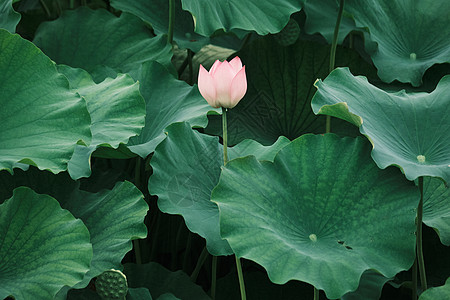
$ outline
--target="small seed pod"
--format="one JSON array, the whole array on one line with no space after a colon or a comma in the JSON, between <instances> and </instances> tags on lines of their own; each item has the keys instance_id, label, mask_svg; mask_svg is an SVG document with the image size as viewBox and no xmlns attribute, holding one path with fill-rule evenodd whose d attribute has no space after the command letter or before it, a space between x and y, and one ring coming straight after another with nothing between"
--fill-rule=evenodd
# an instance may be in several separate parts
<instances>
[{"instance_id":1,"label":"small seed pod","mask_svg":"<svg viewBox=\"0 0 450 300\"><path fill-rule=\"evenodd\" d=\"M95 283L97 293L102 299L107 300L115 300L119 299L122 300L126 299L126 297L128 290L127 280L125 275L121 271L112 269L107 271L106 271L99 275Z\"/></svg>"}]
</instances>

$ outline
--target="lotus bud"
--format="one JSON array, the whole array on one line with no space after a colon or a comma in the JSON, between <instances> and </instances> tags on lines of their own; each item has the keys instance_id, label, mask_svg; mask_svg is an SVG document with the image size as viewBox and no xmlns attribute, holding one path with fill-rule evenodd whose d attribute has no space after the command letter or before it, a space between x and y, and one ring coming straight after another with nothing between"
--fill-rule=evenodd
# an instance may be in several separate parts
<instances>
[{"instance_id":1,"label":"lotus bud","mask_svg":"<svg viewBox=\"0 0 450 300\"><path fill-rule=\"evenodd\" d=\"M235 57L230 62L226 61L222 62L216 60L209 72L201 65L200 66L198 80L198 87L201 94L212 107L217 108L221 107L226 108L234 108L244 96L247 90L247 83L245 69L239 57Z\"/></svg>"}]
</instances>

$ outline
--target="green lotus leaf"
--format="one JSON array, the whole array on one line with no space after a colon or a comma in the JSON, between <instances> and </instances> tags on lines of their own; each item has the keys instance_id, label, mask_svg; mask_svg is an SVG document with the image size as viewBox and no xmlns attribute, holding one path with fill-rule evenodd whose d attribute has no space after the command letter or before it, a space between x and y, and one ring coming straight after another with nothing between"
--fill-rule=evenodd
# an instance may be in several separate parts
<instances>
[{"instance_id":1,"label":"green lotus leaf","mask_svg":"<svg viewBox=\"0 0 450 300\"><path fill-rule=\"evenodd\" d=\"M381 296L383 285L390 279L385 277L379 273L373 270L366 270L362 275L359 284L358 289L352 292L350 292L341 297L341 300L362 300L360 299L369 300L379 300Z\"/></svg>"},{"instance_id":2,"label":"green lotus leaf","mask_svg":"<svg viewBox=\"0 0 450 300\"><path fill-rule=\"evenodd\" d=\"M188 275L181 271L172 272L157 263L151 262L151 263L136 265L138 264L124 264L124 272L127 277L129 286L133 288L144 287L148 288L153 298L158 299L185 299L208 300L210 299L203 290L202 288L191 281ZM166 298L161 296L168 293L174 294L173 295L178 298Z\"/></svg>"},{"instance_id":3,"label":"green lotus leaf","mask_svg":"<svg viewBox=\"0 0 450 300\"><path fill-rule=\"evenodd\" d=\"M140 83L140 91L146 102L146 113L145 126L139 136L132 137L127 145L128 149L144 158L155 150L156 146L164 139L164 128L173 123L178 122L187 121L194 127L206 127L208 122L207 115L210 111L217 113L221 110L212 108L200 94L198 90L197 86L190 86L185 82L177 80L160 64L156 62L149 62L143 64L135 74L136 78Z\"/></svg>"},{"instance_id":4,"label":"green lotus leaf","mask_svg":"<svg viewBox=\"0 0 450 300\"><path fill-rule=\"evenodd\" d=\"M260 264L267 270L269 277L274 283L281 284L293 279L307 282L324 291L328 298L334 299L357 289L362 275L367 270L376 270L385 277L392 277L400 271L409 269L415 258L415 212L420 196L417 188L405 179L395 167L380 171L370 157L370 144L363 138L340 138L334 134L318 135L307 134L293 141L278 152L273 162L260 162L251 156L232 160L223 168L219 183L212 192L211 201L217 203L220 211L220 231L238 257L244 257Z\"/></svg>"},{"instance_id":5,"label":"green lotus leaf","mask_svg":"<svg viewBox=\"0 0 450 300\"><path fill-rule=\"evenodd\" d=\"M319 1L307 0L304 5L303 9L306 15L305 27L305 31L309 34L319 33L326 39L328 43L332 44L339 8L339 1L333 0ZM339 28L338 39L338 43L341 44L347 35L352 31L358 29L355 24L355 22L351 16L344 10Z\"/></svg>"},{"instance_id":6,"label":"green lotus leaf","mask_svg":"<svg viewBox=\"0 0 450 300\"><path fill-rule=\"evenodd\" d=\"M53 60L58 63L84 69L92 74L95 82L101 82L107 77L112 77L119 72L126 73L138 68L145 61L155 60L160 62L172 71L171 60L172 55L171 46L167 44L167 38L163 36L154 37L141 19L125 12L118 18L104 9L93 10L83 7L74 10L65 10L61 17L54 21L42 23L37 30L33 42L39 47Z\"/></svg>"},{"instance_id":7,"label":"green lotus leaf","mask_svg":"<svg viewBox=\"0 0 450 300\"><path fill-rule=\"evenodd\" d=\"M158 196L158 206L160 210L166 213L182 215L189 229L206 239L208 251L214 255L229 255L233 253L227 242L220 237L219 230L219 212L216 205L210 201L210 193L218 181L223 163L223 146L219 143L218 138L193 131L188 123L175 123L166 128L167 137L156 149L151 161L153 169L153 174L150 178L148 186L150 193ZM233 148L229 148L229 157L233 158L242 155L256 154L261 158L272 160L275 155L276 151L289 142L286 138L282 138L272 147L265 147L253 141L245 141Z\"/></svg>"},{"instance_id":8,"label":"green lotus leaf","mask_svg":"<svg viewBox=\"0 0 450 300\"><path fill-rule=\"evenodd\" d=\"M445 246L450 246L450 190L439 178L425 177L424 180L424 195L423 218L423 222L427 225L434 228L439 235L441 241Z\"/></svg>"},{"instance_id":9,"label":"green lotus leaf","mask_svg":"<svg viewBox=\"0 0 450 300\"><path fill-rule=\"evenodd\" d=\"M317 78L325 77L329 71L329 46L307 41L298 40L294 45L287 47L280 47L273 37L269 36L254 41L237 54L241 59L246 68L248 87L247 93L235 108L231 109L228 114L229 123L229 144L233 145L245 139L252 139L267 145L272 144L280 136L285 136L292 140L306 133L323 133L325 129L325 118L315 116L310 107L310 103L315 91L313 85ZM336 56L337 65L348 66L355 72L359 74L368 74L371 78L377 75L375 69L363 61L357 53L351 50L339 47ZM335 133L348 135L348 132L358 133L342 120L333 120L332 123ZM217 135L221 135L221 118L217 116L211 116L208 131Z\"/></svg>"},{"instance_id":10,"label":"green lotus leaf","mask_svg":"<svg viewBox=\"0 0 450 300\"><path fill-rule=\"evenodd\" d=\"M182 0L183 9L188 10L193 15L195 27L195 31L200 34L206 36L212 35L216 30L221 29L228 31L235 29L254 30L260 35L279 32L287 23L291 14L300 10L302 6L303 1L289 0L270 1L266 0L250 0L246 1L232 0L227 1L213 0Z\"/></svg>"},{"instance_id":11,"label":"green lotus leaf","mask_svg":"<svg viewBox=\"0 0 450 300\"><path fill-rule=\"evenodd\" d=\"M445 285L438 287L433 287L425 291L420 295L419 300L427 300L446 299L450 299L450 276L445 283Z\"/></svg>"},{"instance_id":12,"label":"green lotus leaf","mask_svg":"<svg viewBox=\"0 0 450 300\"><path fill-rule=\"evenodd\" d=\"M92 256L92 246L89 242L89 232L81 220L77 219L67 210L63 210L55 199L47 195L40 195L25 187L21 187L14 190L13 196L0 205L0 270L0 298L4 299L11 294L16 299L52 299L63 285L72 286L81 281L88 270Z\"/></svg>"},{"instance_id":13,"label":"green lotus leaf","mask_svg":"<svg viewBox=\"0 0 450 300\"><path fill-rule=\"evenodd\" d=\"M353 17L357 26L367 28L366 39L366 50L371 53L372 60L377 68L379 77L384 81L389 82L396 80L403 82L409 82L416 86L421 85L423 73L434 64L450 62L450 48L448 44L450 37L449 16L450 2L446 0L424 0L420 1L412 0L391 1L387 0L347 0L344 7Z\"/></svg>"},{"instance_id":14,"label":"green lotus leaf","mask_svg":"<svg viewBox=\"0 0 450 300\"><path fill-rule=\"evenodd\" d=\"M117 9L131 13L139 17L143 20L151 24L156 34L164 34L168 33L169 21L169 1L163 0L151 1L137 0L133 1L117 0L113 0L110 5ZM175 18L173 38L181 49L190 49L195 52L197 52L205 45L209 43L209 38L198 34L194 32L194 22L192 16L189 12L182 10L182 5L180 0L175 0Z\"/></svg>"},{"instance_id":15,"label":"green lotus leaf","mask_svg":"<svg viewBox=\"0 0 450 300\"><path fill-rule=\"evenodd\" d=\"M402 169L409 180L413 180L420 176L442 177L446 182L450 182L450 140L447 135L450 130L450 99L447 95L450 91L450 76L443 77L434 91L430 93L407 93L403 91L392 93L386 92L370 84L365 77L353 76L347 68L340 68L335 70L323 81L319 80L315 85L318 89L312 101L312 107L315 114L326 114L347 120L358 126L361 133L367 136L373 144L372 157L379 167L383 169L390 165L397 165Z\"/></svg>"},{"instance_id":16,"label":"green lotus leaf","mask_svg":"<svg viewBox=\"0 0 450 300\"><path fill-rule=\"evenodd\" d=\"M27 171L17 171L13 176L4 171L0 173L0 203L7 197L11 197L11 192L15 187L22 186L30 187L40 193L45 193L57 198L63 208L68 210L76 217L81 219L89 231L93 251L93 255L89 271L85 274L83 281L76 285L75 289L86 286L92 278L109 269L122 269L121 260L132 249L131 240L146 237L147 231L144 221L148 208L141 192L131 182L117 182L111 190L103 189L96 193L79 190L80 183L72 180L67 173L54 174L44 171L40 171L34 168ZM58 294L66 294L67 288Z\"/></svg>"},{"instance_id":17,"label":"green lotus leaf","mask_svg":"<svg viewBox=\"0 0 450 300\"><path fill-rule=\"evenodd\" d=\"M14 10L12 6L12 0L3 0L0 4L0 28L3 28L7 30L12 33L15 33L17 24L18 24L21 18L21 15L15 11Z\"/></svg>"},{"instance_id":18,"label":"green lotus leaf","mask_svg":"<svg viewBox=\"0 0 450 300\"><path fill-rule=\"evenodd\" d=\"M91 124L92 140L90 146L77 145L70 161L68 171L73 179L78 179L82 177L89 177L91 173L90 160L91 154L99 147L107 147L118 148L121 143L126 144L130 138L140 133L145 121L145 103L139 91L139 85L128 75L120 74L114 79L108 78L99 84L94 83L89 73L81 69L76 69L66 66L60 65L57 69L68 78L72 88L76 90L86 101L88 110L91 116Z\"/></svg>"},{"instance_id":19,"label":"green lotus leaf","mask_svg":"<svg viewBox=\"0 0 450 300\"><path fill-rule=\"evenodd\" d=\"M0 128L0 168L10 171L20 163L34 165L41 169L48 169L55 173L64 171L78 141L89 143L91 139L90 120L85 101L78 95L69 89L69 84L66 78L57 72L54 63L30 42L8 32L4 29L0 29L0 95Z\"/></svg>"},{"instance_id":20,"label":"green lotus leaf","mask_svg":"<svg viewBox=\"0 0 450 300\"><path fill-rule=\"evenodd\" d=\"M91 235L91 240L94 254L90 268L82 282L75 286L75 288L85 287L92 278L109 269L122 269L121 262L123 258L132 248L131 240L147 237L147 231L144 220L148 210L148 206L144 199L142 193L131 183L126 181L117 183L112 190L103 190L97 193L91 193L78 190L73 193L70 198L60 200L62 206L72 212L74 216L78 217L83 220Z\"/></svg>"}]
</instances>

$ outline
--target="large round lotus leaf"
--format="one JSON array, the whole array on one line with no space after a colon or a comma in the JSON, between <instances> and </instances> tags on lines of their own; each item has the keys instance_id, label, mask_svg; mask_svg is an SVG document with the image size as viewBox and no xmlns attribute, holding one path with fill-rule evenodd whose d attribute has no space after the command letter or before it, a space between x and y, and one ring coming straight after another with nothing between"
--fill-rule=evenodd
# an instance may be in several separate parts
<instances>
[{"instance_id":1,"label":"large round lotus leaf","mask_svg":"<svg viewBox=\"0 0 450 300\"><path fill-rule=\"evenodd\" d=\"M317 1L311 0L307 0L304 5L303 9L306 15L305 27L305 31L310 34L319 33L326 39L328 43L332 44L339 8L339 1L333 0ZM339 28L338 39L338 43L341 44L347 35L352 31L358 29L355 24L355 22L351 16L344 10Z\"/></svg>"},{"instance_id":2,"label":"large round lotus leaf","mask_svg":"<svg viewBox=\"0 0 450 300\"><path fill-rule=\"evenodd\" d=\"M232 0L227 1L215 0L182 0L183 9L190 11L193 15L195 27L195 31L204 36L209 36L219 29L223 29L227 31L234 29L254 30L260 35L279 32L287 23L291 14L300 10L302 6L303 1L293 0L281 0L277 1L263 0L250 0L246 1Z\"/></svg>"},{"instance_id":3,"label":"large round lotus leaf","mask_svg":"<svg viewBox=\"0 0 450 300\"><path fill-rule=\"evenodd\" d=\"M392 277L400 271L409 269L415 258L415 212L420 196L417 188L405 179L395 167L380 171L370 158L370 144L363 138L340 138L334 134L318 135L307 134L295 140L281 149L275 157L274 162L260 162L251 156L232 160L223 168L219 183L212 192L211 200L219 205L221 236L226 239L237 256L252 260L262 265L267 271L270 279L275 283L282 284L294 279L307 282L319 289L323 289L329 298L334 299L357 289L362 273L373 268L386 277Z\"/></svg>"},{"instance_id":4,"label":"large round lotus leaf","mask_svg":"<svg viewBox=\"0 0 450 300\"><path fill-rule=\"evenodd\" d=\"M448 136L450 129L450 76L443 77L434 91L430 93L407 93L403 91L392 93L386 92L370 84L364 76L353 76L347 68L335 69L324 81L320 80L315 84L318 89L312 101L313 111L317 114L325 114L341 118L359 126L360 132L366 135L373 144L372 157L380 168L385 168L390 165L396 165L402 168L407 178L413 180L420 176L442 177L446 182L450 182L450 140Z\"/></svg>"},{"instance_id":5,"label":"large round lotus leaf","mask_svg":"<svg viewBox=\"0 0 450 300\"><path fill-rule=\"evenodd\" d=\"M450 299L450 276L446 281L444 286L437 287L433 287L425 291L420 295L419 300L433 300L442 299L442 300L446 299Z\"/></svg>"},{"instance_id":6,"label":"large round lotus leaf","mask_svg":"<svg viewBox=\"0 0 450 300\"><path fill-rule=\"evenodd\" d=\"M450 48L448 44L450 37L450 0L399 0L395 1L387 0L347 0L344 8L353 16L358 27L365 27L369 30L366 36L366 48L371 54L372 59L378 70L378 74L383 81L390 82L397 80L401 82L409 82L416 86L421 85L423 73L434 64L450 62Z\"/></svg>"},{"instance_id":7,"label":"large round lotus leaf","mask_svg":"<svg viewBox=\"0 0 450 300\"><path fill-rule=\"evenodd\" d=\"M423 222L427 225L434 228L439 235L441 241L445 246L450 246L450 188L446 187L440 179L429 177L424 177L424 197L423 218Z\"/></svg>"},{"instance_id":8,"label":"large round lotus leaf","mask_svg":"<svg viewBox=\"0 0 450 300\"><path fill-rule=\"evenodd\" d=\"M151 24L156 34L167 34L169 25L169 1L165 0L154 0L150 1L142 0L129 1L125 0L112 0L111 4L114 8L131 13L139 17L143 20ZM209 38L198 34L194 32L194 22L192 16L189 12L183 10L182 5L180 0L175 0L175 18L173 38L181 49L185 49L188 48L195 52L197 52L205 45L209 43Z\"/></svg>"},{"instance_id":9,"label":"large round lotus leaf","mask_svg":"<svg viewBox=\"0 0 450 300\"><path fill-rule=\"evenodd\" d=\"M96 82L100 82L118 72L126 73L139 67L141 63L151 60L159 61L168 68L172 68L170 60L172 56L171 46L167 44L167 38L163 36L153 37L149 29L144 22L137 17L125 12L118 18L104 9L93 10L83 7L77 9L64 11L61 17L54 21L42 23L38 28L33 42L57 63L85 69L92 74Z\"/></svg>"},{"instance_id":10,"label":"large round lotus leaf","mask_svg":"<svg viewBox=\"0 0 450 300\"><path fill-rule=\"evenodd\" d=\"M16 27L19 22L21 18L21 16L19 13L15 12L12 6L12 0L2 0L0 3L0 28L3 28L7 30L12 33L14 33L16 29Z\"/></svg>"},{"instance_id":11,"label":"large round lotus leaf","mask_svg":"<svg viewBox=\"0 0 450 300\"><path fill-rule=\"evenodd\" d=\"M13 167L19 162L35 165L41 169L48 169L56 173L67 169L67 164L74 150L77 141L82 140L88 144L91 138L89 114L87 110L85 101L78 95L69 89L69 84L66 78L58 73L53 62L31 43L2 29L0 29L0 127L0 169L6 169L12 172Z\"/></svg>"},{"instance_id":12,"label":"large round lotus leaf","mask_svg":"<svg viewBox=\"0 0 450 300\"><path fill-rule=\"evenodd\" d=\"M71 87L84 97L86 101L88 110L91 116L91 124L92 140L90 146L77 145L74 154L69 162L69 166L68 170L72 178L77 179L84 177L89 177L91 173L90 162L90 156L99 146L117 148L121 142L126 144L131 137L139 134L144 125L145 117L145 103L139 91L139 85L128 75L120 74L114 79L108 78L99 84L94 83L89 73L81 69L75 69L67 66L59 65L58 70L66 76L69 80Z\"/></svg>"},{"instance_id":13,"label":"large round lotus leaf","mask_svg":"<svg viewBox=\"0 0 450 300\"><path fill-rule=\"evenodd\" d=\"M89 242L89 232L81 220L75 219L71 213L61 208L55 199L47 195L40 195L25 187L21 187L14 190L13 197L5 201L0 207L0 298L4 300L9 294L18 299L52 299L59 289L65 285L72 286L81 281L88 270L92 256L92 246Z\"/></svg>"},{"instance_id":14,"label":"large round lotus leaf","mask_svg":"<svg viewBox=\"0 0 450 300\"><path fill-rule=\"evenodd\" d=\"M146 113L145 126L139 136L132 137L127 145L130 150L144 158L155 150L156 146L164 139L164 128L172 123L186 121L195 127L205 127L208 122L207 116L208 112L214 112L218 113L221 110L212 108L200 94L198 90L197 86L190 86L184 82L177 80L171 75L167 71L162 65L156 62L149 62L143 64L136 74L136 78L140 83L140 90L146 102Z\"/></svg>"},{"instance_id":15,"label":"large round lotus leaf","mask_svg":"<svg viewBox=\"0 0 450 300\"><path fill-rule=\"evenodd\" d=\"M329 46L307 41L298 40L294 45L287 47L280 47L273 37L269 36L254 41L237 54L242 60L246 68L248 87L247 93L235 108L231 109L228 114L229 136L229 144L235 144L247 138L256 140L264 144L271 144L280 136L285 136L292 140L306 133L323 133L325 129L325 118L315 116L310 107L310 103L315 91L313 84L319 78L327 76L329 72ZM376 77L375 69L362 60L356 52L339 47L336 56L337 65L348 66L357 74L368 74ZM212 115L210 129L214 134L221 135L221 117ZM340 120L332 120L333 132L338 133L347 133L346 130L349 126Z\"/></svg>"},{"instance_id":16,"label":"large round lotus leaf","mask_svg":"<svg viewBox=\"0 0 450 300\"><path fill-rule=\"evenodd\" d=\"M201 287L192 282L188 275L182 271L172 272L157 263L152 262L139 265L135 264L124 264L124 272L127 277L129 287L135 288L142 287L147 287L154 299L182 299L209 300L210 298L206 294ZM173 294L176 298L167 298L161 296L169 293Z\"/></svg>"},{"instance_id":17,"label":"large round lotus leaf","mask_svg":"<svg viewBox=\"0 0 450 300\"><path fill-rule=\"evenodd\" d=\"M216 204L210 201L210 195L212 190L218 182L223 162L223 146L219 143L218 138L193 131L188 123L176 123L166 128L167 137L156 149L151 161L153 169L153 174L150 178L148 186L150 193L158 196L158 206L160 210L166 213L182 215L188 228L206 239L208 251L214 255L229 255L233 253L227 242L220 237L219 230L219 212ZM286 138L281 138L278 143L271 147L265 147L253 141L245 141L235 147L230 149L229 154L230 159L242 155L254 154L265 159L273 159L276 151L289 142Z\"/></svg>"}]
</instances>

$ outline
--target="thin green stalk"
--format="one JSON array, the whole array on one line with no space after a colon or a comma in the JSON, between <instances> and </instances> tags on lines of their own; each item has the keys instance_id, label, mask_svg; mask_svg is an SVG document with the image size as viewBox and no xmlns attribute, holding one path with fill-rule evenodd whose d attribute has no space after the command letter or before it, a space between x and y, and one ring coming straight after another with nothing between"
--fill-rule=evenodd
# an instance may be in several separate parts
<instances>
[{"instance_id":1,"label":"thin green stalk","mask_svg":"<svg viewBox=\"0 0 450 300\"><path fill-rule=\"evenodd\" d=\"M223 146L224 160L224 164L225 166L228 161L227 148L227 109L222 107L222 114L223 136ZM242 300L246 300L246 296L245 287L242 269L240 261L240 259L235 255L236 266L237 270L240 289L241 297Z\"/></svg>"},{"instance_id":2,"label":"thin green stalk","mask_svg":"<svg viewBox=\"0 0 450 300\"><path fill-rule=\"evenodd\" d=\"M314 287L313 286L314 290L313 299L315 300L319 300L319 290Z\"/></svg>"},{"instance_id":3,"label":"thin green stalk","mask_svg":"<svg viewBox=\"0 0 450 300\"><path fill-rule=\"evenodd\" d=\"M50 11L44 0L39 0L40 3L48 18L49 16L50 18L51 14Z\"/></svg>"},{"instance_id":4,"label":"thin green stalk","mask_svg":"<svg viewBox=\"0 0 450 300\"><path fill-rule=\"evenodd\" d=\"M169 0L169 18L168 37L168 43L171 44L172 44L173 40L173 36L175 19L175 0Z\"/></svg>"},{"instance_id":5,"label":"thin green stalk","mask_svg":"<svg viewBox=\"0 0 450 300\"><path fill-rule=\"evenodd\" d=\"M327 115L326 118L326 129L325 133L330 133L331 131L331 116Z\"/></svg>"},{"instance_id":6,"label":"thin green stalk","mask_svg":"<svg viewBox=\"0 0 450 300\"><path fill-rule=\"evenodd\" d=\"M414 261L414 263L412 269L412 300L417 300L418 295L417 294L417 277L418 273L417 262L417 256Z\"/></svg>"},{"instance_id":7,"label":"thin green stalk","mask_svg":"<svg viewBox=\"0 0 450 300\"><path fill-rule=\"evenodd\" d=\"M224 160L224 164L225 166L228 161L227 148L227 109L222 107L222 116L223 134L223 148Z\"/></svg>"},{"instance_id":8,"label":"thin green stalk","mask_svg":"<svg viewBox=\"0 0 450 300\"><path fill-rule=\"evenodd\" d=\"M418 180L419 188L421 196L419 204L417 211L417 228L416 232L417 236L417 258L419 273L420 274L421 286L423 291L427 290L427 284L425 268L423 253L422 242L422 228L423 206L423 178L421 175Z\"/></svg>"},{"instance_id":9,"label":"thin green stalk","mask_svg":"<svg viewBox=\"0 0 450 300\"><path fill-rule=\"evenodd\" d=\"M189 68L188 84L192 85L193 83L193 56L194 54L192 50L188 49L187 50L187 56Z\"/></svg>"},{"instance_id":10,"label":"thin green stalk","mask_svg":"<svg viewBox=\"0 0 450 300\"><path fill-rule=\"evenodd\" d=\"M212 272L211 277L212 275L211 284L211 296L212 300L215 300L216 291L217 273L217 261L218 257L216 256L212 256Z\"/></svg>"},{"instance_id":11,"label":"thin green stalk","mask_svg":"<svg viewBox=\"0 0 450 300\"><path fill-rule=\"evenodd\" d=\"M134 182L136 186L139 190L140 187L141 173L141 158L139 157L136 158L135 167ZM137 264L141 264L142 262L140 245L138 241L139 240L133 240L134 251L135 253L136 258L136 262Z\"/></svg>"},{"instance_id":12,"label":"thin green stalk","mask_svg":"<svg viewBox=\"0 0 450 300\"><path fill-rule=\"evenodd\" d=\"M74 9L75 5L75 0L69 0L69 7L70 9Z\"/></svg>"},{"instance_id":13,"label":"thin green stalk","mask_svg":"<svg viewBox=\"0 0 450 300\"><path fill-rule=\"evenodd\" d=\"M196 282L198 275L208 255L208 252L206 246L205 246L199 257L196 265L194 270L191 275L190 278L192 282Z\"/></svg>"},{"instance_id":14,"label":"thin green stalk","mask_svg":"<svg viewBox=\"0 0 450 300\"><path fill-rule=\"evenodd\" d=\"M340 0L340 3L339 10L334 31L333 39L330 54L330 61L329 70L330 74L334 69L335 65L335 58L337 45L339 29L342 17L344 5L345 0Z\"/></svg>"},{"instance_id":15,"label":"thin green stalk","mask_svg":"<svg viewBox=\"0 0 450 300\"><path fill-rule=\"evenodd\" d=\"M188 231L188 233L185 250L183 261L182 269L187 273L188 269L188 264L190 256L190 252L192 247L192 235L190 231Z\"/></svg>"},{"instance_id":16,"label":"thin green stalk","mask_svg":"<svg viewBox=\"0 0 450 300\"><path fill-rule=\"evenodd\" d=\"M242 300L246 300L246 293L245 288L243 274L240 260L235 254L236 266L238 274L238 278L240 287L241 298Z\"/></svg>"},{"instance_id":17,"label":"thin green stalk","mask_svg":"<svg viewBox=\"0 0 450 300\"><path fill-rule=\"evenodd\" d=\"M83 6L87 6L87 0L81 0L81 5Z\"/></svg>"},{"instance_id":18,"label":"thin green stalk","mask_svg":"<svg viewBox=\"0 0 450 300\"><path fill-rule=\"evenodd\" d=\"M172 256L171 265L172 269L174 269L176 268L178 255L177 250L179 249L178 246L180 243L182 230L185 222L181 221L178 228L176 236L175 241L172 246Z\"/></svg>"},{"instance_id":19,"label":"thin green stalk","mask_svg":"<svg viewBox=\"0 0 450 300\"><path fill-rule=\"evenodd\" d=\"M142 264L141 250L140 249L139 240L133 240L133 244L135 253L136 260L136 264Z\"/></svg>"},{"instance_id":20,"label":"thin green stalk","mask_svg":"<svg viewBox=\"0 0 450 300\"><path fill-rule=\"evenodd\" d=\"M339 10L338 14L334 31L333 39L331 48L330 52L330 56L329 73L330 73L334 70L335 66L335 60L337 44L338 39L339 29L341 21L345 2L344 0L340 0ZM331 116L327 116L326 119L326 128L325 132L330 134L331 130Z\"/></svg>"}]
</instances>

